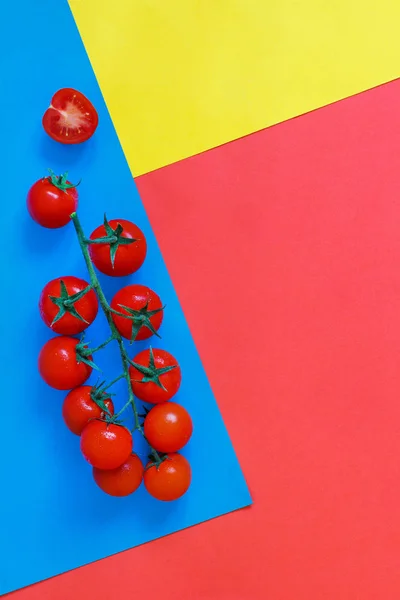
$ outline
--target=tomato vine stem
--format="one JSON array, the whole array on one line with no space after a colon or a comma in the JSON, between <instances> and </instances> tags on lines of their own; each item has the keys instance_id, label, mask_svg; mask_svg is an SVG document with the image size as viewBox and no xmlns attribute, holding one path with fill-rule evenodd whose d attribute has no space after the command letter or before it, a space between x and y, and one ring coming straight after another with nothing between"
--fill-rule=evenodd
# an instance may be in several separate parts
<instances>
[{"instance_id":1,"label":"tomato vine stem","mask_svg":"<svg viewBox=\"0 0 400 600\"><path fill-rule=\"evenodd\" d=\"M87 267L91 285L98 297L99 303L109 325L111 332L111 337L105 342L90 352L94 352L104 347L113 340L117 342L119 349L122 363L123 373L111 382L105 389L109 388L114 383L123 378L126 380L128 389L128 401L118 413L113 418L118 418L131 405L134 416L134 430L138 430L144 437L144 432L140 421L129 373L130 360L121 336L114 323L111 313L113 312L106 298L102 289L92 262L88 249L89 240L85 237L83 229L76 211L70 215L70 217L74 225L81 251ZM150 446L151 453L158 464L163 461L155 449Z\"/></svg>"},{"instance_id":2,"label":"tomato vine stem","mask_svg":"<svg viewBox=\"0 0 400 600\"><path fill-rule=\"evenodd\" d=\"M98 351L104 348L115 339L113 335L111 337L104 342L98 346L92 349L90 349L90 354L93 354Z\"/></svg>"},{"instance_id":3,"label":"tomato vine stem","mask_svg":"<svg viewBox=\"0 0 400 600\"><path fill-rule=\"evenodd\" d=\"M120 380L123 378L125 378L125 374L123 373L117 377L106 385L107 386L102 386L102 390L105 391L107 390Z\"/></svg>"}]
</instances>

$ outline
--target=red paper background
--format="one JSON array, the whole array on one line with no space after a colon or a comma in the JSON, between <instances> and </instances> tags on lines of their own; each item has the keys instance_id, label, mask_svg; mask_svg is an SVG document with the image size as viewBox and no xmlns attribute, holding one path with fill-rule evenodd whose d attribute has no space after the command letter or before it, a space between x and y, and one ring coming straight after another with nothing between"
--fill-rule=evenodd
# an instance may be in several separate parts
<instances>
[{"instance_id":1,"label":"red paper background","mask_svg":"<svg viewBox=\"0 0 400 600\"><path fill-rule=\"evenodd\" d=\"M138 178L137 182L256 503L253 507L163 539L14 594L16 600L69 600L74 597L101 600L138 597L191 600L396 600L400 597L400 464L400 100L400 81L395 82ZM210 468L224 469L217 458Z\"/></svg>"}]
</instances>

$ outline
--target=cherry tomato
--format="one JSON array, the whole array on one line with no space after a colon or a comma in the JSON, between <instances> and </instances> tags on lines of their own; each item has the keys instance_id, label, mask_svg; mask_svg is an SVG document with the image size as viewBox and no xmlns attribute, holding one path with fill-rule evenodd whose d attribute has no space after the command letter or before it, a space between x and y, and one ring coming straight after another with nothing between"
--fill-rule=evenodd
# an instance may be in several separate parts
<instances>
[{"instance_id":1,"label":"cherry tomato","mask_svg":"<svg viewBox=\"0 0 400 600\"><path fill-rule=\"evenodd\" d=\"M77 347L80 342L75 338L67 336L53 337L45 343L40 352L38 364L40 373L45 382L50 386L56 389L63 390L72 389L83 384L89 377L93 368L81 360L77 352ZM91 355L87 359L92 360Z\"/></svg>"},{"instance_id":2,"label":"cherry tomato","mask_svg":"<svg viewBox=\"0 0 400 600\"><path fill-rule=\"evenodd\" d=\"M159 500L164 501L172 501L177 499L184 495L190 486L191 480L191 468L189 463L186 458L176 452L168 455L164 461L158 466L149 462L144 473L144 484L150 495Z\"/></svg>"},{"instance_id":3,"label":"cherry tomato","mask_svg":"<svg viewBox=\"0 0 400 600\"><path fill-rule=\"evenodd\" d=\"M170 400L175 395L179 388L181 383L181 371L177 361L171 354L164 350L160 349L146 349L137 354L132 361L137 366L130 366L129 370L130 374L133 392L138 398L145 402L156 404Z\"/></svg>"},{"instance_id":4,"label":"cherry tomato","mask_svg":"<svg viewBox=\"0 0 400 600\"><path fill-rule=\"evenodd\" d=\"M98 115L92 103L80 92L71 88L64 88L57 91L53 97L49 107L44 114L42 121L43 126L47 134L56 141L65 144L76 144L81 143L89 139L94 133L98 125Z\"/></svg>"},{"instance_id":5,"label":"cherry tomato","mask_svg":"<svg viewBox=\"0 0 400 600\"><path fill-rule=\"evenodd\" d=\"M43 178L34 183L28 192L27 201L27 208L32 219L42 226L48 228L59 228L65 226L70 220L70 215L77 210L78 202L78 193L76 187L66 179L67 174L56 176L52 173L49 177Z\"/></svg>"},{"instance_id":6,"label":"cherry tomato","mask_svg":"<svg viewBox=\"0 0 400 600\"><path fill-rule=\"evenodd\" d=\"M147 245L145 237L142 231L136 225L129 221L121 219L114 219L106 223L110 229L104 225L100 226L91 233L90 240L105 238L110 235L114 238L114 242L89 244L89 250L91 258L98 270L107 275L117 277L129 275L137 271L142 265L145 259L147 251ZM136 240L131 243L125 243L123 239Z\"/></svg>"},{"instance_id":7,"label":"cherry tomato","mask_svg":"<svg viewBox=\"0 0 400 600\"><path fill-rule=\"evenodd\" d=\"M115 469L121 466L128 458L132 452L133 441L130 431L121 425L111 424L101 420L92 420L86 425L81 434L81 450L84 457L92 466L102 470Z\"/></svg>"},{"instance_id":8,"label":"cherry tomato","mask_svg":"<svg viewBox=\"0 0 400 600\"><path fill-rule=\"evenodd\" d=\"M143 285L133 284L120 289L115 295L111 302L111 308L121 313L133 316L134 320L121 317L112 313L112 317L117 329L122 336L130 340L133 339L137 341L147 339L157 332L161 325L163 318L163 307L159 297L153 290Z\"/></svg>"},{"instance_id":9,"label":"cherry tomato","mask_svg":"<svg viewBox=\"0 0 400 600\"><path fill-rule=\"evenodd\" d=\"M89 285L86 281L73 276L67 276L63 277L59 277L46 284L41 294L39 302L39 308L41 316L46 325L56 333L67 335L74 335L80 333L90 325L96 317L98 312L98 301L95 292L91 289L85 293Z\"/></svg>"},{"instance_id":10,"label":"cherry tomato","mask_svg":"<svg viewBox=\"0 0 400 600\"><path fill-rule=\"evenodd\" d=\"M107 470L102 470L97 468L93 468L93 476L96 483L104 492L112 496L120 497L130 495L138 489L142 481L144 469L140 459L137 455L132 454L121 466L115 469Z\"/></svg>"},{"instance_id":11,"label":"cherry tomato","mask_svg":"<svg viewBox=\"0 0 400 600\"><path fill-rule=\"evenodd\" d=\"M192 435L193 427L192 421L188 412L180 405L174 402L167 402L158 405L151 409L147 415L144 422L144 431L146 439L153 448L162 453L176 452L184 447L187 443Z\"/></svg>"},{"instance_id":12,"label":"cherry tomato","mask_svg":"<svg viewBox=\"0 0 400 600\"><path fill-rule=\"evenodd\" d=\"M84 428L90 420L104 418L107 414L114 415L114 408L112 400L104 393L99 392L95 387L86 385L75 388L69 392L64 401L62 411L63 418L69 430L76 435L81 435ZM100 403L96 403L95 398Z\"/></svg>"}]
</instances>

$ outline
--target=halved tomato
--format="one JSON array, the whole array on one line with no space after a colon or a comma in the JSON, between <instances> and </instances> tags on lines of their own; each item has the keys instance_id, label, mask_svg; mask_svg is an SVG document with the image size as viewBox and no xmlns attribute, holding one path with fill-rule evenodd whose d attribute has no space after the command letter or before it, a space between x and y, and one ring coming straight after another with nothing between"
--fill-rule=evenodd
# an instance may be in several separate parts
<instances>
[{"instance_id":1,"label":"halved tomato","mask_svg":"<svg viewBox=\"0 0 400 600\"><path fill-rule=\"evenodd\" d=\"M63 88L56 92L52 99L49 107L44 114L42 121L43 126L47 134L53 139L64 144L74 144L81 143L89 139L94 133L98 124L98 115L96 110L89 100L80 92L71 88Z\"/></svg>"}]
</instances>

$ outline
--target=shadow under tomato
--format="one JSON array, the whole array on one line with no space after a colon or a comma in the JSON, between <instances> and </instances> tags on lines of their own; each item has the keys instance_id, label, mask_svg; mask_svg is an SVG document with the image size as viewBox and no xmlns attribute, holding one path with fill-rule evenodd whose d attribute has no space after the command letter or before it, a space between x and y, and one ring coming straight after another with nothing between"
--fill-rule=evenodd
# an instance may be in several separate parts
<instances>
[{"instance_id":1,"label":"shadow under tomato","mask_svg":"<svg viewBox=\"0 0 400 600\"><path fill-rule=\"evenodd\" d=\"M86 162L87 157L93 150L93 143L91 139L81 144L72 144L68 145L57 142L51 138L45 133L44 131L40 137L40 141L38 145L38 149L39 155L46 164L46 168L50 168L54 169L58 165L63 165L61 169L67 170L72 166L79 164L79 168L82 169L82 161Z\"/></svg>"},{"instance_id":2,"label":"shadow under tomato","mask_svg":"<svg viewBox=\"0 0 400 600\"><path fill-rule=\"evenodd\" d=\"M44 255L62 247L70 236L69 227L68 225L62 228L52 229L43 228L33 220L27 212L25 205L21 209L21 216L19 220L22 229L21 242L29 252L30 254L39 255Z\"/></svg>"}]
</instances>

